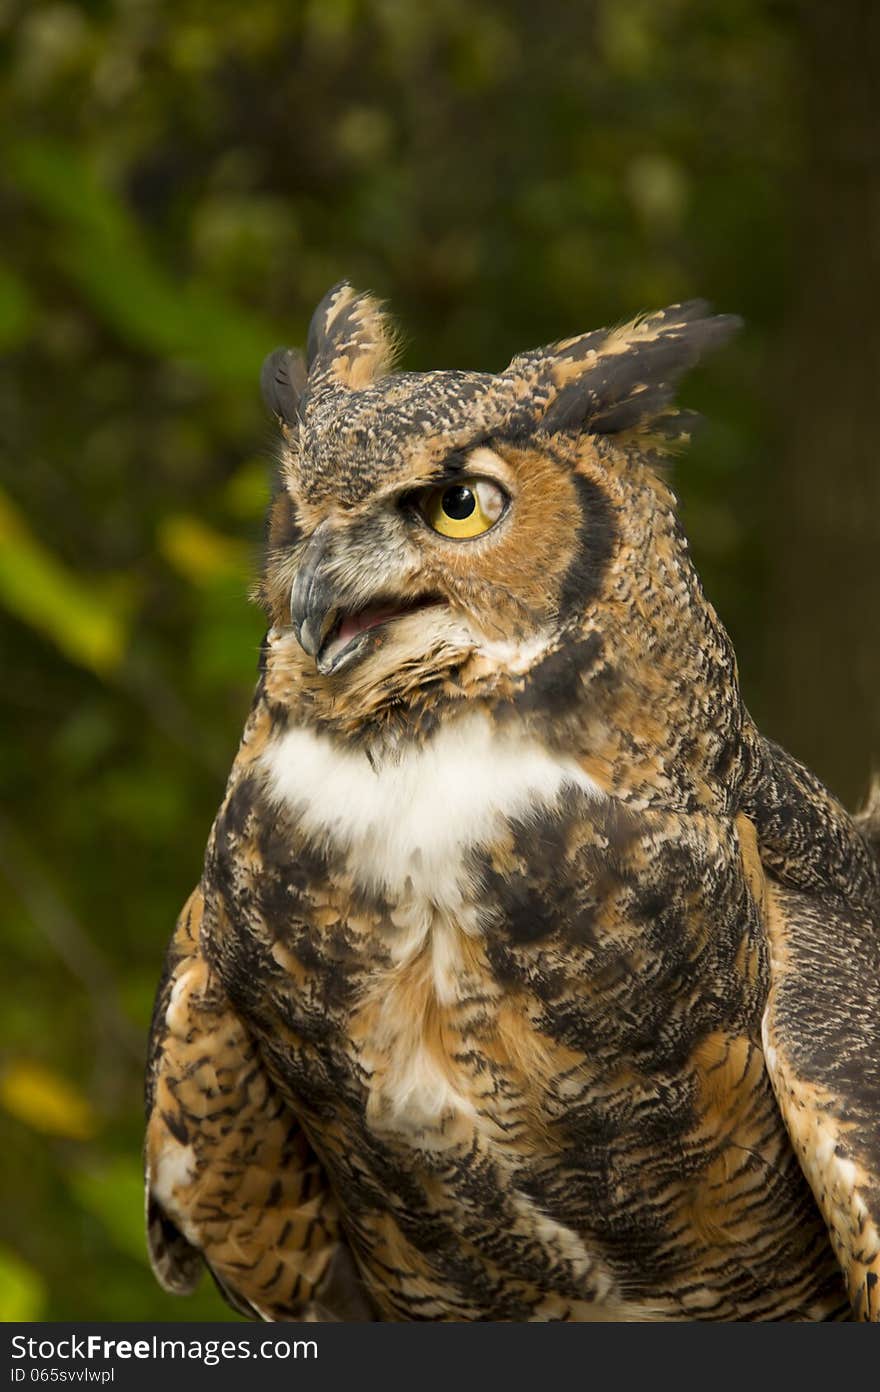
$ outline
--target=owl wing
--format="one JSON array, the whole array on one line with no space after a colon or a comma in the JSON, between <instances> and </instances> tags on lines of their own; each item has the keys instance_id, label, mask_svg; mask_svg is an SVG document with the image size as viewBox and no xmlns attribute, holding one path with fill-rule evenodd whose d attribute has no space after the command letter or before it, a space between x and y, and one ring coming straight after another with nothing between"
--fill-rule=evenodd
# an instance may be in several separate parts
<instances>
[{"instance_id":1,"label":"owl wing","mask_svg":"<svg viewBox=\"0 0 880 1392\"><path fill-rule=\"evenodd\" d=\"M195 1289L204 1260L230 1304L244 1314L265 1319L372 1319L372 1314L340 1225L336 1204L325 1174L296 1119L271 1082L252 1039L224 995L201 952L198 938L204 906L201 889L196 889L181 914L169 951L154 1011L147 1076L146 1184L148 1244L154 1271L163 1288L182 1295Z\"/></svg>"},{"instance_id":2,"label":"owl wing","mask_svg":"<svg viewBox=\"0 0 880 1392\"><path fill-rule=\"evenodd\" d=\"M763 917L770 951L771 985L762 1030L766 1064L788 1132L830 1232L833 1247L843 1269L856 1319L880 1322L880 934L870 915L854 912L836 896L817 897L779 884L768 877L764 885Z\"/></svg>"}]
</instances>

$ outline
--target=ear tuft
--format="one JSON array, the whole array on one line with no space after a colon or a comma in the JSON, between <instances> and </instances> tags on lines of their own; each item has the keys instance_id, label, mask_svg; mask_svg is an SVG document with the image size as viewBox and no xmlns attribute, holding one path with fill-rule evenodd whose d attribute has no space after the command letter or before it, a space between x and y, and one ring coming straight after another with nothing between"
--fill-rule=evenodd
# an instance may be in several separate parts
<instances>
[{"instance_id":1,"label":"ear tuft","mask_svg":"<svg viewBox=\"0 0 880 1392\"><path fill-rule=\"evenodd\" d=\"M616 328L589 333L553 344L530 362L537 368L536 397L541 402L550 399L538 422L539 428L550 433L561 431L614 435L635 431L651 431L671 439L693 425L693 415L678 417L672 410L678 380L706 352L723 345L742 324L737 316L711 316L705 301L695 300L644 316Z\"/></svg>"},{"instance_id":2,"label":"ear tuft","mask_svg":"<svg viewBox=\"0 0 880 1392\"><path fill-rule=\"evenodd\" d=\"M262 367L260 381L262 396L266 406L284 425L293 425L299 417L299 410L306 387L306 367L302 354L295 350L280 347L267 356Z\"/></svg>"},{"instance_id":3,"label":"ear tuft","mask_svg":"<svg viewBox=\"0 0 880 1392\"><path fill-rule=\"evenodd\" d=\"M393 327L382 303L370 294L356 292L349 282L343 281L332 288L320 302L312 318L308 334L307 357L310 387L315 380L330 379L352 390L362 390L392 369L396 343Z\"/></svg>"}]
</instances>

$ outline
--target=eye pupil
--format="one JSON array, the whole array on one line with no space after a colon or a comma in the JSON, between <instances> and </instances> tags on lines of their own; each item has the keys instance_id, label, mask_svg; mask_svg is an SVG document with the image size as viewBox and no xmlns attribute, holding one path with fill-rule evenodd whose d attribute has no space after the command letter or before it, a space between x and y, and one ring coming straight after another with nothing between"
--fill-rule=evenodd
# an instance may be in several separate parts
<instances>
[{"instance_id":1,"label":"eye pupil","mask_svg":"<svg viewBox=\"0 0 880 1392\"><path fill-rule=\"evenodd\" d=\"M471 489L461 486L453 486L445 490L442 497L442 509L452 520L464 520L472 514L476 505L476 499Z\"/></svg>"}]
</instances>

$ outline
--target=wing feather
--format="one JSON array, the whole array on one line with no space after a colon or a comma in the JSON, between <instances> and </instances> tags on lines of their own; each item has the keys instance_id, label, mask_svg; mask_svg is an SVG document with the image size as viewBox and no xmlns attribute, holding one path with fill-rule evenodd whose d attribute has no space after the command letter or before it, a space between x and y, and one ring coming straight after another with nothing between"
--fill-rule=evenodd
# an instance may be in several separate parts
<instances>
[{"instance_id":1,"label":"wing feather","mask_svg":"<svg viewBox=\"0 0 880 1392\"><path fill-rule=\"evenodd\" d=\"M253 1040L223 994L199 948L199 933L204 906L201 890L196 890L180 915L154 1012L147 1080L146 1162L148 1241L156 1278L169 1292L186 1293L196 1286L204 1259L222 1291L238 1311L268 1320L315 1318L368 1319L373 1317L341 1227L336 1202L322 1167L296 1119L270 1080Z\"/></svg>"},{"instance_id":2,"label":"wing feather","mask_svg":"<svg viewBox=\"0 0 880 1392\"><path fill-rule=\"evenodd\" d=\"M763 913L770 951L771 987L763 1023L764 1052L770 1077L790 1136L828 1228L846 1279L856 1319L880 1322L880 925L868 911L859 911L831 892L821 898L767 879Z\"/></svg>"}]
</instances>

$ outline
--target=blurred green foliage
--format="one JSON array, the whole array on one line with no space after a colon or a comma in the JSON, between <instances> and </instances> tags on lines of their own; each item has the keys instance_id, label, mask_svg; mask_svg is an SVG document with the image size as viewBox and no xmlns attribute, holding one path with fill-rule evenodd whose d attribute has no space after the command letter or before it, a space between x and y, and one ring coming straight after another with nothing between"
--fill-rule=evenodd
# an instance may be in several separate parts
<instances>
[{"instance_id":1,"label":"blurred green foliage","mask_svg":"<svg viewBox=\"0 0 880 1392\"><path fill-rule=\"evenodd\" d=\"M760 710L763 562L759 481L771 467L779 432L765 377L792 294L790 196L803 158L798 10L752 0L438 0L427 6L403 0L90 0L2 1L0 346L6 359L0 390L0 649L4 673L0 868L4 966L0 1023L0 1130L4 1191L0 1260L0 1316L63 1319L232 1317L207 1284L188 1302L164 1296L150 1277L140 1231L141 1068L152 995L173 918L193 883L248 702L262 629L248 598L274 445L256 390L261 358L279 342L300 342L314 302L341 275L388 296L407 333L406 366L500 367L520 349L699 292L748 318L748 334L685 390L712 423L677 471L684 511L707 587L736 637L748 695Z\"/></svg>"}]
</instances>

